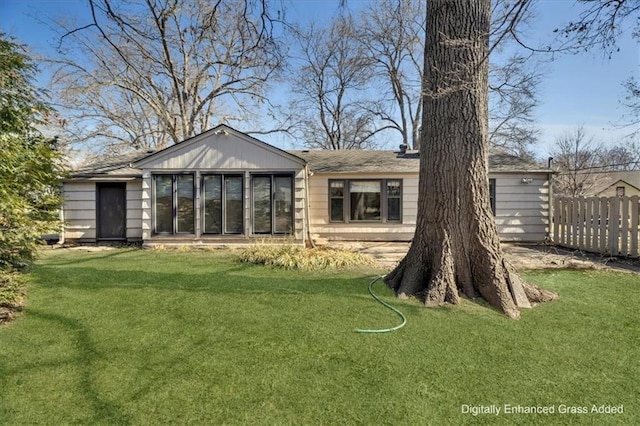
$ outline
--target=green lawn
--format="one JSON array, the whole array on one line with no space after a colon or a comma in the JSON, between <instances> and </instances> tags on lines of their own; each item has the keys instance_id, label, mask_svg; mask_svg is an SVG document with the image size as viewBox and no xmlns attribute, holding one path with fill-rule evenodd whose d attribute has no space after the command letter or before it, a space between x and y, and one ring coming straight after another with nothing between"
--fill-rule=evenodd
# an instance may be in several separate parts
<instances>
[{"instance_id":1,"label":"green lawn","mask_svg":"<svg viewBox=\"0 0 640 426\"><path fill-rule=\"evenodd\" d=\"M166 252L125 249L91 253L57 250L46 253L29 278L27 306L16 322L0 327L0 424L151 424L168 423L225 424L444 424L485 423L640 424L640 362L638 317L640 297L639 275L605 272L560 271L527 273L527 279L558 292L561 299L524 313L520 321L512 321L486 307L467 301L459 306L429 309L394 299L382 284L376 284L376 292L406 313L408 325L393 334L354 334L354 328L385 328L398 324L400 318L371 299L366 288L374 271L313 272L284 271L239 263L232 254L204 252ZM560 414L564 406L590 410L595 405L623 406L623 414ZM555 414L504 414L505 405L551 407ZM463 413L463 407L495 404L501 411L500 415Z\"/></svg>"}]
</instances>

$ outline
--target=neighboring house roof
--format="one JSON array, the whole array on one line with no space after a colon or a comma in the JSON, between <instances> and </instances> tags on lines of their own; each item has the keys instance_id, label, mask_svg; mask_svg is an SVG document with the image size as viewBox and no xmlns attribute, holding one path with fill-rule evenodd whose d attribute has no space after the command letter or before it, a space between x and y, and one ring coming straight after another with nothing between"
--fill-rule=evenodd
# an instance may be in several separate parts
<instances>
[{"instance_id":1,"label":"neighboring house roof","mask_svg":"<svg viewBox=\"0 0 640 426\"><path fill-rule=\"evenodd\" d=\"M339 150L335 151L327 150L304 150L300 151L289 151L306 160L311 171L315 173L378 173L382 171L390 173L419 173L419 151L408 151L404 154L396 151L366 150ZM489 159L489 167L492 172L541 172L550 173L551 169L544 169L521 158L504 152L491 152Z\"/></svg>"},{"instance_id":2,"label":"neighboring house roof","mask_svg":"<svg viewBox=\"0 0 640 426\"><path fill-rule=\"evenodd\" d=\"M598 195L614 185L619 186L618 183L623 182L627 185L631 186L640 191L640 171L621 171L617 172L611 172L593 173L592 176L595 183L586 191L585 196Z\"/></svg>"}]
</instances>

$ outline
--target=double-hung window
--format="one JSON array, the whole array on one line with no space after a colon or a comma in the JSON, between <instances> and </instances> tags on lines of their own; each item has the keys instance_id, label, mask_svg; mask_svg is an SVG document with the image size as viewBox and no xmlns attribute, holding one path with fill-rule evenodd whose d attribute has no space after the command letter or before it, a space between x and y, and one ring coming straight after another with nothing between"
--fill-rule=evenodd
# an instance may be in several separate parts
<instances>
[{"instance_id":1,"label":"double-hung window","mask_svg":"<svg viewBox=\"0 0 640 426\"><path fill-rule=\"evenodd\" d=\"M329 180L329 216L331 222L401 222L402 190L402 179L354 179L352 180Z\"/></svg>"},{"instance_id":2,"label":"double-hung window","mask_svg":"<svg viewBox=\"0 0 640 426\"><path fill-rule=\"evenodd\" d=\"M154 175L153 179L154 193L154 232L157 234L192 234L195 232L194 221L195 214L194 197L194 174L178 174L176 175Z\"/></svg>"}]
</instances>

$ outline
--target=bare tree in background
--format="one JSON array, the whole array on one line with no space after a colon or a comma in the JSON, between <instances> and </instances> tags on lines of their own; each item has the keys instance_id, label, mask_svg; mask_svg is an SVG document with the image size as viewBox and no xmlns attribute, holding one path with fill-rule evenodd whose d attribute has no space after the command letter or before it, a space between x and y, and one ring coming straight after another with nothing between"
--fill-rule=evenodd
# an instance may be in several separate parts
<instances>
[{"instance_id":1,"label":"bare tree in background","mask_svg":"<svg viewBox=\"0 0 640 426\"><path fill-rule=\"evenodd\" d=\"M498 65L491 63L489 77L489 138L491 146L503 148L510 153L524 158L533 159L532 146L537 141L538 131L535 125L534 111L538 104L538 96L537 89L543 75L531 65L530 58L516 54L508 58L505 63Z\"/></svg>"},{"instance_id":2,"label":"bare tree in background","mask_svg":"<svg viewBox=\"0 0 640 426\"><path fill-rule=\"evenodd\" d=\"M298 132L308 147L334 150L371 148L374 143L374 136L383 129L376 126L376 120L370 109L364 106L362 94L371 77L369 56L364 54L362 46L355 41L354 22L349 15L338 15L328 29L310 27L309 29L297 31L296 36L302 56L299 60L300 65L292 76L292 90L295 99L292 104L292 108L298 115L299 128Z\"/></svg>"},{"instance_id":3,"label":"bare tree in background","mask_svg":"<svg viewBox=\"0 0 640 426\"><path fill-rule=\"evenodd\" d=\"M621 103L626 107L627 112L623 118L622 123L623 127L628 127L631 131L630 136L633 137L640 135L640 83L635 77L631 77L622 84L625 90L625 96Z\"/></svg>"},{"instance_id":4,"label":"bare tree in background","mask_svg":"<svg viewBox=\"0 0 640 426\"><path fill-rule=\"evenodd\" d=\"M53 61L58 66L53 78L54 87L58 89L59 102L66 111L69 122L67 138L80 142L98 143L101 150L107 145L116 150L124 148L148 149L161 148L199 133L221 122L247 121L266 101L266 84L282 65L283 57L272 35L272 24L265 0L139 0L124 2L108 0L89 0L93 20L85 26L63 24L59 57Z\"/></svg>"},{"instance_id":5,"label":"bare tree in background","mask_svg":"<svg viewBox=\"0 0 640 426\"><path fill-rule=\"evenodd\" d=\"M422 82L425 25L425 3L406 0L381 0L373 3L361 13L357 38L371 56L373 71L376 78L375 93L382 101L374 105L379 108L374 111L376 117L401 134L402 143L418 150L422 109ZM532 146L537 140L537 130L534 125L534 110L538 103L537 88L543 75L535 57L516 54L504 55L504 46L514 42L510 32L516 32L514 26L532 18L523 2L512 2L501 0L493 0L492 7L491 49L492 54L489 75L489 137L492 147L500 147L513 154L525 157L532 157ZM513 23L508 19L521 12L517 22Z\"/></svg>"},{"instance_id":6,"label":"bare tree in background","mask_svg":"<svg viewBox=\"0 0 640 426\"><path fill-rule=\"evenodd\" d=\"M598 162L602 171L623 171L640 170L640 144L634 140L630 142L624 142L608 148L602 148L598 154Z\"/></svg>"},{"instance_id":7,"label":"bare tree in background","mask_svg":"<svg viewBox=\"0 0 640 426\"><path fill-rule=\"evenodd\" d=\"M602 148L585 132L585 128L581 126L571 131L567 131L555 139L555 147L552 151L553 162L559 172L554 179L554 192L558 194L572 197L584 195L595 183L594 173L599 170Z\"/></svg>"},{"instance_id":8,"label":"bare tree in background","mask_svg":"<svg viewBox=\"0 0 640 426\"><path fill-rule=\"evenodd\" d=\"M425 3L407 0L381 0L370 4L361 14L357 36L370 58L373 71L380 83L375 92L382 99L375 105L377 109L372 111L377 118L401 134L401 143L414 149L419 149L420 130L422 111L422 76L425 24Z\"/></svg>"}]
</instances>

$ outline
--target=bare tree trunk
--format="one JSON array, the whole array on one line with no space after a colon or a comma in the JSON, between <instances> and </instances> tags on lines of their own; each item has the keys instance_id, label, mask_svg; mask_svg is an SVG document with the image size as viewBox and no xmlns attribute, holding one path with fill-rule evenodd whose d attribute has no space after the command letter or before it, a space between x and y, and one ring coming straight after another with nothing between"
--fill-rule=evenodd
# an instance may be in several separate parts
<instances>
[{"instance_id":1,"label":"bare tree trunk","mask_svg":"<svg viewBox=\"0 0 640 426\"><path fill-rule=\"evenodd\" d=\"M412 295L420 296L428 306L459 302L460 294L473 298L480 296L511 318L519 318L519 307L529 307L530 303L553 299L555 294L538 289L522 281L504 259L490 205L488 177L488 40L491 14L491 0L429 0L427 4L427 36L425 52L425 92L422 134L417 226L411 248L398 267L387 276L386 282L401 297Z\"/></svg>"}]
</instances>

